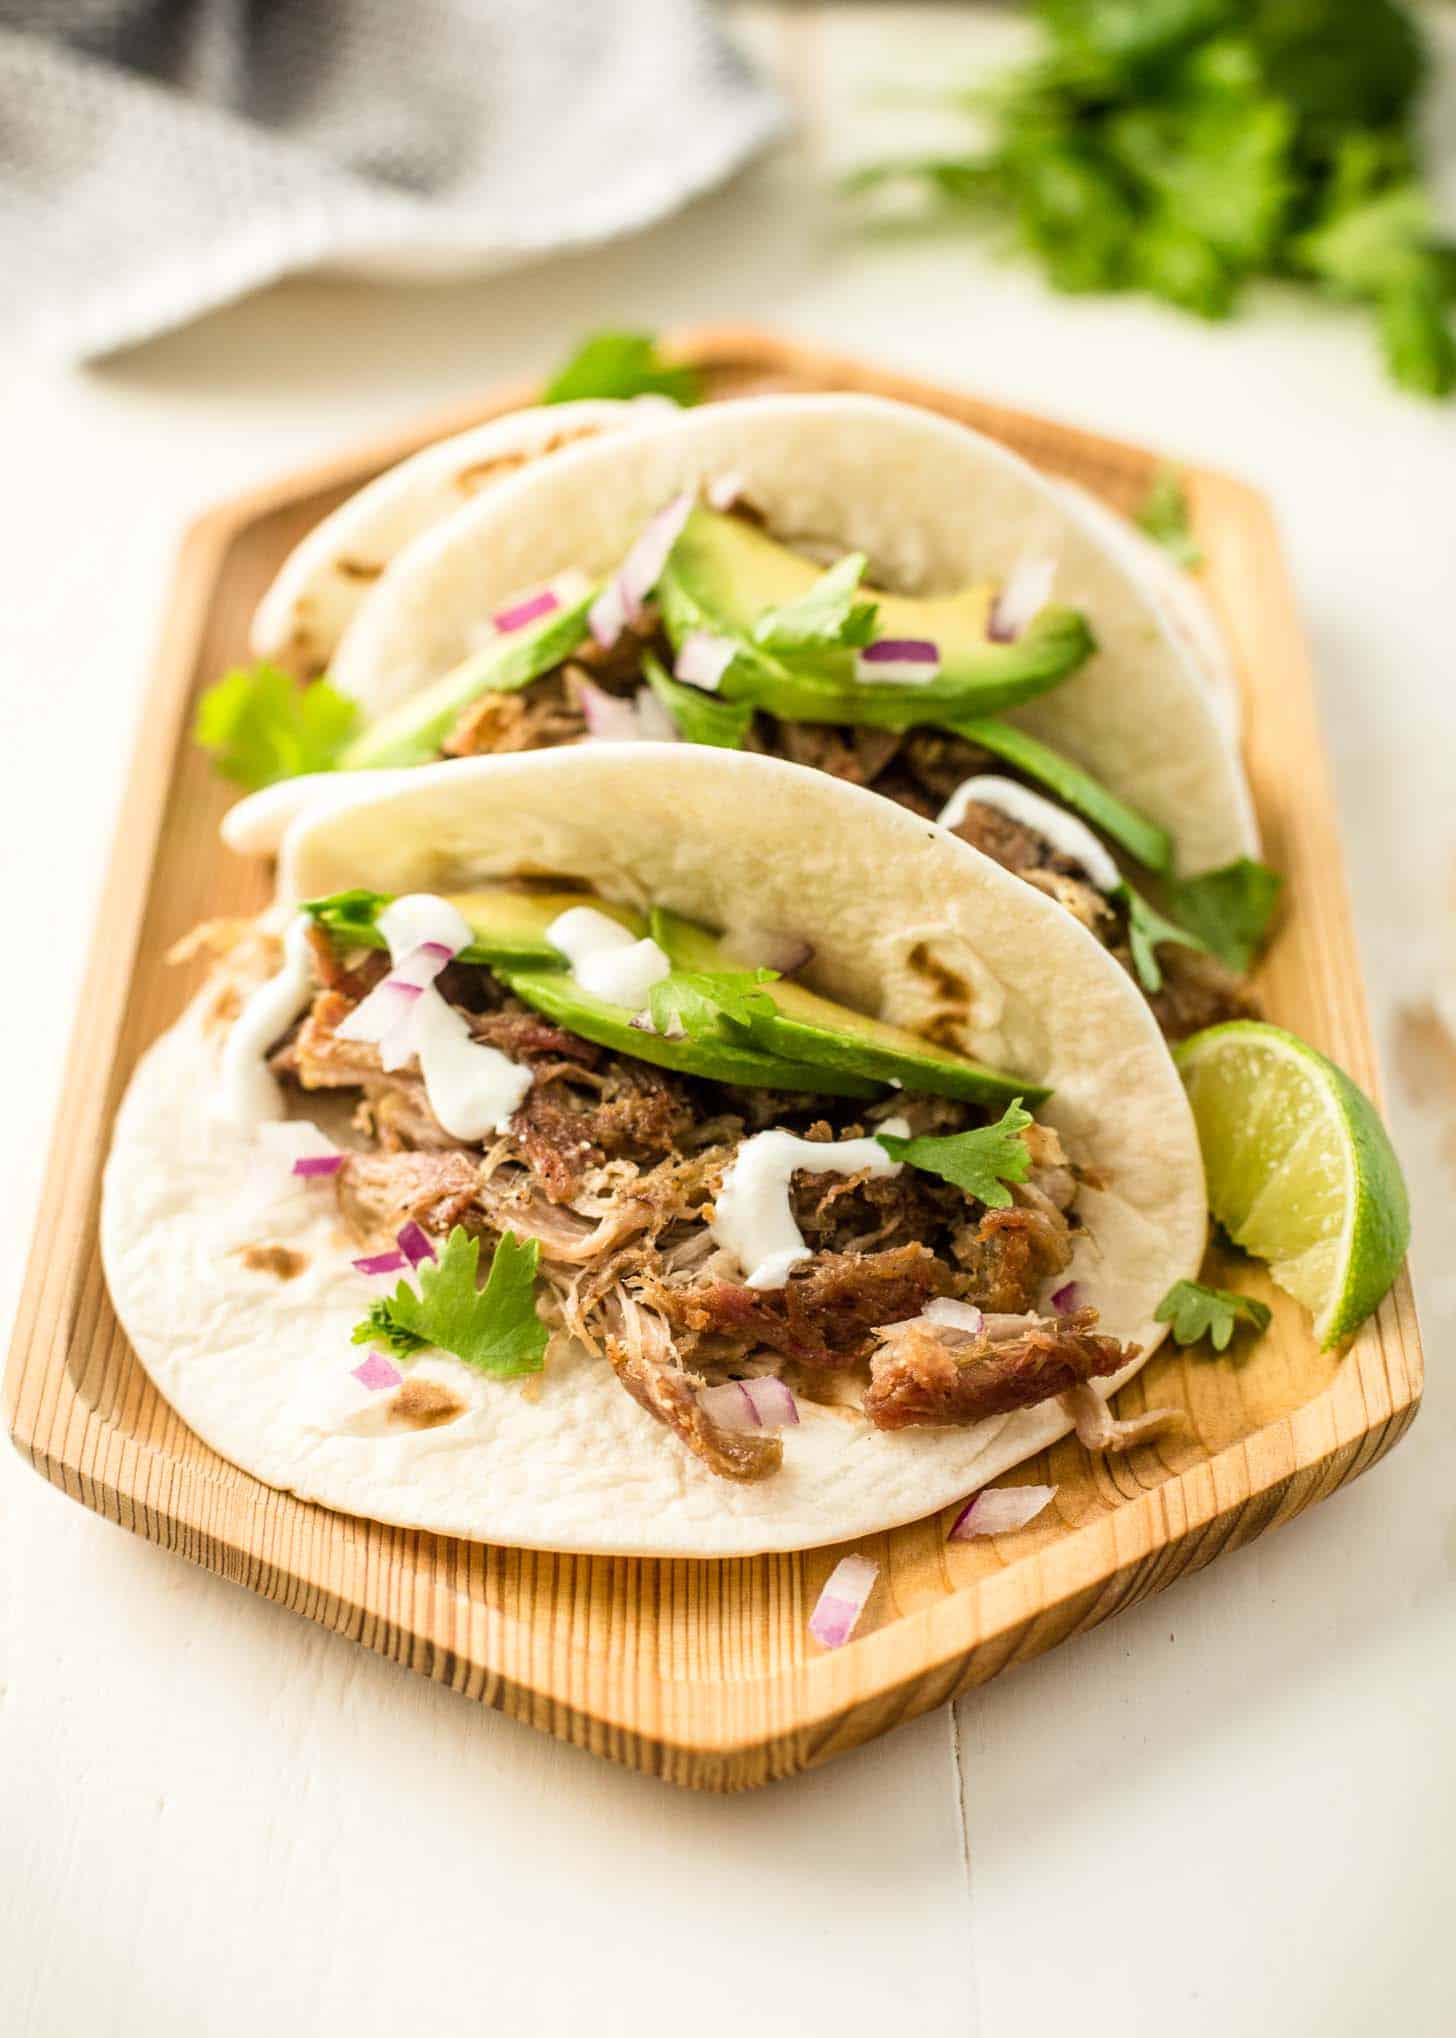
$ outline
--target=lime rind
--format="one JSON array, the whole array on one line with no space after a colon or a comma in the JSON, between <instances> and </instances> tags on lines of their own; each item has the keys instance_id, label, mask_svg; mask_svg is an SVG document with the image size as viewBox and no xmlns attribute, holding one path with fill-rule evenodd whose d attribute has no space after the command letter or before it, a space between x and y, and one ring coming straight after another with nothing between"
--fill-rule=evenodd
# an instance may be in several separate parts
<instances>
[{"instance_id":1,"label":"lime rind","mask_svg":"<svg viewBox=\"0 0 1456 2038\"><path fill-rule=\"evenodd\" d=\"M1296 1036L1260 1021L1236 1021L1196 1034L1177 1049L1203 1145L1211 1212L1236 1244L1267 1262L1273 1279L1311 1310L1322 1349L1342 1344L1377 1306L1396 1276L1409 1242L1409 1204L1399 1165L1375 1106L1341 1069Z\"/></svg>"}]
</instances>

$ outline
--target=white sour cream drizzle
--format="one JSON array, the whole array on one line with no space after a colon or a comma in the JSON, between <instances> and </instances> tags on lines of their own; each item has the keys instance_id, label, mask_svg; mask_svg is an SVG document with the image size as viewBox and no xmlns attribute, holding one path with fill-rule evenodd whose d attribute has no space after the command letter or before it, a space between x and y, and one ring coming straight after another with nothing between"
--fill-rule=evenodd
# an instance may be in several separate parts
<instances>
[{"instance_id":1,"label":"white sour cream drizzle","mask_svg":"<svg viewBox=\"0 0 1456 2038\"><path fill-rule=\"evenodd\" d=\"M496 1049L471 1037L468 1025L431 983L422 990L411 1019L411 1034L430 1106L444 1130L459 1140L476 1141L505 1128L532 1085L532 1072ZM397 966L424 942L435 941L457 952L472 939L470 926L449 901L429 893L401 895L379 914L376 924L388 943L392 963Z\"/></svg>"},{"instance_id":2,"label":"white sour cream drizzle","mask_svg":"<svg viewBox=\"0 0 1456 2038\"><path fill-rule=\"evenodd\" d=\"M650 938L638 940L618 922L592 907L572 907L557 917L546 930L546 940L568 960L577 983L588 995L637 1010L644 1004L652 987L672 973L670 961L659 945Z\"/></svg>"},{"instance_id":3,"label":"white sour cream drizzle","mask_svg":"<svg viewBox=\"0 0 1456 2038\"><path fill-rule=\"evenodd\" d=\"M719 1244L735 1256L746 1273L745 1286L758 1290L783 1288L793 1267L813 1257L795 1221L790 1202L790 1183L795 1172L856 1174L864 1172L877 1177L896 1177L902 1168L873 1137L833 1142L807 1141L778 1127L752 1136L740 1145L716 1199L711 1229ZM886 1119L879 1130L895 1136L908 1137L910 1127L903 1118Z\"/></svg>"},{"instance_id":4,"label":"white sour cream drizzle","mask_svg":"<svg viewBox=\"0 0 1456 2038\"><path fill-rule=\"evenodd\" d=\"M285 1110L282 1092L266 1064L267 1051L308 1005L313 991L312 953L308 941L310 917L300 913L290 923L283 937L284 961L278 973L253 989L230 1028L223 1047L219 1076L218 1103L220 1114L239 1126L281 1118Z\"/></svg>"},{"instance_id":5,"label":"white sour cream drizzle","mask_svg":"<svg viewBox=\"0 0 1456 2038\"><path fill-rule=\"evenodd\" d=\"M964 817L967 807L973 803L991 806L1045 839L1055 851L1081 864L1094 887L1105 894L1117 892L1125 882L1112 857L1085 824L1050 800L1009 779L991 774L971 777L956 788L938 817L940 825L952 828Z\"/></svg>"}]
</instances>

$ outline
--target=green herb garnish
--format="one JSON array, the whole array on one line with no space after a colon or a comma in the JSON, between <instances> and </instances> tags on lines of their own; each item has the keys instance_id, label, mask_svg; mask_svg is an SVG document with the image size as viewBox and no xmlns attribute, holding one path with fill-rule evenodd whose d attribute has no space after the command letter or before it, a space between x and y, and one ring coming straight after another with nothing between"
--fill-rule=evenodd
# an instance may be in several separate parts
<instances>
[{"instance_id":1,"label":"green herb garnish","mask_svg":"<svg viewBox=\"0 0 1456 2038\"><path fill-rule=\"evenodd\" d=\"M777 973L764 968L750 972L676 970L653 986L649 993L649 1010L655 1030L664 1037L683 1035L695 1040L723 1035L725 1020L731 1028L748 1029L755 1018L775 1011L772 1001L761 986L775 980Z\"/></svg>"},{"instance_id":2,"label":"green herb garnish","mask_svg":"<svg viewBox=\"0 0 1456 2038\"><path fill-rule=\"evenodd\" d=\"M542 1371L549 1332L537 1314L534 1290L540 1244L535 1240L521 1241L507 1230L496 1245L485 1287L477 1287L480 1240L456 1226L437 1261L420 1266L418 1292L402 1280L392 1297L377 1299L352 1334L355 1344L384 1344L397 1355L406 1356L428 1346L450 1353L477 1370L500 1380Z\"/></svg>"},{"instance_id":3,"label":"green herb garnish","mask_svg":"<svg viewBox=\"0 0 1456 2038\"><path fill-rule=\"evenodd\" d=\"M1164 975L1155 950L1160 944L1174 944L1204 951L1206 944L1195 935L1165 917L1131 886L1124 884L1118 891L1127 913L1129 947L1135 973L1143 989L1150 994L1157 993L1163 987Z\"/></svg>"},{"instance_id":4,"label":"green herb garnish","mask_svg":"<svg viewBox=\"0 0 1456 2038\"><path fill-rule=\"evenodd\" d=\"M1183 567L1191 569L1202 563L1203 553L1193 535L1186 493L1176 468L1165 465L1159 469L1134 519L1142 530L1159 544Z\"/></svg>"},{"instance_id":5,"label":"green herb garnish","mask_svg":"<svg viewBox=\"0 0 1456 2038\"><path fill-rule=\"evenodd\" d=\"M1184 1279L1172 1286L1154 1311L1156 1321L1169 1323L1174 1341L1182 1347L1207 1339L1216 1351L1226 1350L1238 1323L1249 1325L1258 1336L1268 1329L1271 1319L1270 1307L1257 1299Z\"/></svg>"},{"instance_id":6,"label":"green herb garnish","mask_svg":"<svg viewBox=\"0 0 1456 2038\"><path fill-rule=\"evenodd\" d=\"M674 680L651 653L643 653L642 670L654 695L666 710L683 740L693 743L736 750L743 747L752 724L754 711L752 703L725 700L703 689Z\"/></svg>"},{"instance_id":7,"label":"green herb garnish","mask_svg":"<svg viewBox=\"0 0 1456 2038\"><path fill-rule=\"evenodd\" d=\"M1209 950L1236 971L1245 972L1263 950L1283 886L1283 877L1258 861L1246 857L1195 878L1171 881L1168 901L1179 922Z\"/></svg>"},{"instance_id":8,"label":"green herb garnish","mask_svg":"<svg viewBox=\"0 0 1456 2038\"><path fill-rule=\"evenodd\" d=\"M1142 290L1209 319L1232 315L1246 281L1263 275L1292 280L1365 305L1376 319L1390 375L1402 388L1435 396L1456 388L1456 349L1449 318L1456 285L1451 248L1437 236L1422 181L1415 105L1428 65L1413 9L1389 0L1040 0L1041 49L1030 64L958 98L988 132L987 144L971 152L871 165L848 180L853 192L907 192L930 221L1013 231L1056 288L1068 291Z\"/></svg>"},{"instance_id":9,"label":"green herb garnish","mask_svg":"<svg viewBox=\"0 0 1456 2038\"><path fill-rule=\"evenodd\" d=\"M582 399L628 399L646 394L664 395L682 406L693 406L702 400L702 381L696 368L669 363L659 354L654 336L644 332L603 330L589 336L549 381L541 401L552 404Z\"/></svg>"},{"instance_id":10,"label":"green herb garnish","mask_svg":"<svg viewBox=\"0 0 1456 2038\"><path fill-rule=\"evenodd\" d=\"M1032 1158L1021 1134L1034 1122L1019 1100L1014 1100L997 1123L950 1136L901 1137L880 1132L874 1136L890 1157L951 1182L988 1207L1006 1207L1012 1200L1006 1182L1020 1183L1028 1178Z\"/></svg>"},{"instance_id":11,"label":"green herb garnish","mask_svg":"<svg viewBox=\"0 0 1456 2038\"><path fill-rule=\"evenodd\" d=\"M789 603L766 610L755 622L752 635L756 644L775 653L789 653L859 647L868 643L873 635L878 605L855 598L868 561L863 553L851 553L838 560L805 593Z\"/></svg>"},{"instance_id":12,"label":"green herb garnish","mask_svg":"<svg viewBox=\"0 0 1456 2038\"><path fill-rule=\"evenodd\" d=\"M303 773L334 769L359 720L358 706L323 679L303 684L277 667L262 662L250 668L235 668L205 692L200 700L194 724L194 740L212 754L220 775L252 791Z\"/></svg>"}]
</instances>

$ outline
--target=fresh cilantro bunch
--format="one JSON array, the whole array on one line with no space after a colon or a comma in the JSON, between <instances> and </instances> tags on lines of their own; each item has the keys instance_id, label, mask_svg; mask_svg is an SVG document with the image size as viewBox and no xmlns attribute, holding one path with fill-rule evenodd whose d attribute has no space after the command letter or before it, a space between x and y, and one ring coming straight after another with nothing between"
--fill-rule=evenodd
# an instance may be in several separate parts
<instances>
[{"instance_id":1,"label":"fresh cilantro bunch","mask_svg":"<svg viewBox=\"0 0 1456 2038\"><path fill-rule=\"evenodd\" d=\"M850 180L852 189L909 184L938 215L1009 222L1057 288L1069 291L1144 290L1209 319L1231 315L1245 280L1261 274L1297 280L1366 305L1375 317L1390 375L1405 389L1442 396L1456 386L1456 347L1449 318L1456 285L1454 250L1436 240L1421 179L1413 113L1427 63L1412 13L1397 0L1038 0L1044 43L1039 59L963 102L989 125L990 143L975 154L873 165Z\"/></svg>"},{"instance_id":2,"label":"fresh cilantro bunch","mask_svg":"<svg viewBox=\"0 0 1456 2038\"><path fill-rule=\"evenodd\" d=\"M602 330L588 336L548 382L541 401L551 404L584 399L629 399L648 394L664 396L686 407L702 401L702 379L692 366L670 363L660 354L653 334L635 331Z\"/></svg>"}]
</instances>

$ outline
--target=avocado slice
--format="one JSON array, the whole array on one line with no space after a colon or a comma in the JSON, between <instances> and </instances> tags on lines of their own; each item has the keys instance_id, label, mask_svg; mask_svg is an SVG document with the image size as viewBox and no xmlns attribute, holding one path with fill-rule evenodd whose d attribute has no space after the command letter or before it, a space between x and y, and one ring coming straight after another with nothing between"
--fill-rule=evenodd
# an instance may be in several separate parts
<instances>
[{"instance_id":1,"label":"avocado slice","mask_svg":"<svg viewBox=\"0 0 1456 2038\"><path fill-rule=\"evenodd\" d=\"M1081 814L1144 867L1160 874L1171 873L1174 846L1169 832L1125 802L1062 753L1022 729L993 717L947 720L941 726L1003 759L1017 770L1046 787L1060 802Z\"/></svg>"},{"instance_id":2,"label":"avocado slice","mask_svg":"<svg viewBox=\"0 0 1456 2038\"><path fill-rule=\"evenodd\" d=\"M818 1067L822 1074L832 1071L895 1084L907 1091L944 1095L1000 1106L1019 1096L1030 1105L1044 1100L1051 1092L1045 1087L998 1072L926 1041L906 1029L853 1011L791 980L778 978L760 986L775 1009L746 1022L747 1038L760 1049ZM653 909L650 932L678 970L712 972L732 969L719 935L663 909Z\"/></svg>"},{"instance_id":3,"label":"avocado slice","mask_svg":"<svg viewBox=\"0 0 1456 2038\"><path fill-rule=\"evenodd\" d=\"M633 1026L634 1011L588 995L572 976L559 970L552 972L498 970L501 979L516 996L570 1032L631 1057L684 1074L752 1088L864 1097L882 1095L883 1085L849 1069L787 1059L729 1035L674 1039Z\"/></svg>"},{"instance_id":4,"label":"avocado slice","mask_svg":"<svg viewBox=\"0 0 1456 2038\"><path fill-rule=\"evenodd\" d=\"M583 892L513 890L502 886L444 895L471 927L475 940L460 953L460 960L493 968L565 970L565 958L546 938L546 929L569 908L587 905L620 923L639 940L646 932L645 917L631 908ZM358 890L304 903L303 908L328 932L347 945L381 948L386 944L376 924L377 914L391 902L391 895Z\"/></svg>"},{"instance_id":5,"label":"avocado slice","mask_svg":"<svg viewBox=\"0 0 1456 2038\"><path fill-rule=\"evenodd\" d=\"M578 600L523 628L495 636L446 674L375 721L346 747L338 761L340 770L411 766L435 760L463 709L486 692L515 692L553 669L578 650L588 635L587 615L598 590L592 589Z\"/></svg>"},{"instance_id":6,"label":"avocado slice","mask_svg":"<svg viewBox=\"0 0 1456 2038\"><path fill-rule=\"evenodd\" d=\"M986 635L994 588L980 585L950 596L913 598L863 591L879 607L876 636L930 639L940 648L941 668L935 679L918 686L857 681L852 649L834 647L808 651L790 661L752 642L753 623L767 610L800 599L822 575L819 567L740 518L698 506L690 514L658 581L657 599L675 648L695 629L732 637L743 647L724 676L720 697L749 701L783 719L906 728L958 715L987 715L1042 693L1069 675L1094 649L1092 634L1079 612L1045 607L1014 643L994 643Z\"/></svg>"}]
</instances>

